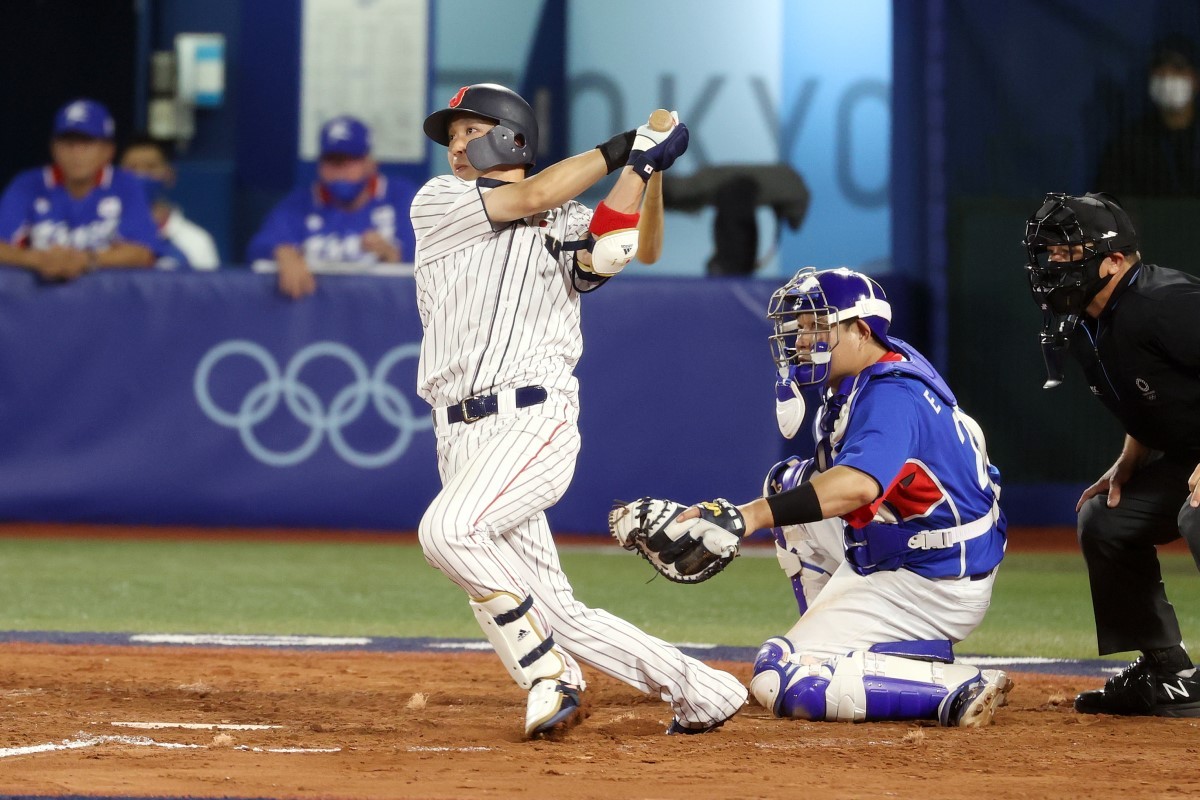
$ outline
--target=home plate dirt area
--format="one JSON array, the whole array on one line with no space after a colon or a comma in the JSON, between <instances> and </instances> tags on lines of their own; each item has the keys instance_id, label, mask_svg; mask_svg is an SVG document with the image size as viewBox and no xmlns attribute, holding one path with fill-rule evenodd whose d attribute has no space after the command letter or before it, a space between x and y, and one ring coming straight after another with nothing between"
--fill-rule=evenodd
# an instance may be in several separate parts
<instances>
[{"instance_id":1,"label":"home plate dirt area","mask_svg":"<svg viewBox=\"0 0 1200 800\"><path fill-rule=\"evenodd\" d=\"M521 741L525 698L491 653L364 652L69 645L14 642L0 645L0 793L43 796L304 798L702 798L891 797L984 798L1081 797L1166 798L1200 793L1200 721L1076 715L1070 701L1078 691L1100 685L1103 679L1019 672L1007 706L1000 709L994 725L979 730L947 729L916 723L834 724L777 720L752 704L715 734L690 737L663 735L671 716L667 705L589 669L588 719L560 741ZM748 682L749 664L716 662Z\"/></svg>"}]
</instances>

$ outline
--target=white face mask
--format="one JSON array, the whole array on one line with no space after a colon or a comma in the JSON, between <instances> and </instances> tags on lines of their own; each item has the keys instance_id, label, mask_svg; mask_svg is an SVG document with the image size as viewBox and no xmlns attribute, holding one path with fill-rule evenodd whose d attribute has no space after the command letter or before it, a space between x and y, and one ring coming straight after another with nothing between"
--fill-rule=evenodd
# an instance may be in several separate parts
<instances>
[{"instance_id":1,"label":"white face mask","mask_svg":"<svg viewBox=\"0 0 1200 800\"><path fill-rule=\"evenodd\" d=\"M1194 92L1193 82L1190 78L1178 75L1162 75L1152 77L1149 84L1149 94L1154 103L1160 108L1166 111L1177 111L1187 106L1192 99Z\"/></svg>"}]
</instances>

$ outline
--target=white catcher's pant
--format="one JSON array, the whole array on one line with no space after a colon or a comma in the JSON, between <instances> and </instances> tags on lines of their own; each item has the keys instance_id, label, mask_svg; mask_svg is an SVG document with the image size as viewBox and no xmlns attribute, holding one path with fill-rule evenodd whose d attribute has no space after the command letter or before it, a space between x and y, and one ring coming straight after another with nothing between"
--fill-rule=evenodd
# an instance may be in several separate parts
<instances>
[{"instance_id":1,"label":"white catcher's pant","mask_svg":"<svg viewBox=\"0 0 1200 800\"><path fill-rule=\"evenodd\" d=\"M439 464L443 487L420 522L419 538L427 560L475 599L503 591L520 598L533 594L533 613L543 631L553 636L567 668L561 679L582 689L585 685L577 659L646 692L670 702L678 719L689 724L709 724L728 718L742 705L747 691L734 676L712 668L604 610L589 608L575 599L569 581L563 572L544 511L563 497L572 477L580 445L575 398L554 391L542 405L487 417L477 422L451 424L436 430Z\"/></svg>"},{"instance_id":2,"label":"white catcher's pant","mask_svg":"<svg viewBox=\"0 0 1200 800\"><path fill-rule=\"evenodd\" d=\"M864 650L878 643L944 639L957 644L981 623L989 606L996 571L980 581L967 578L932 580L903 569L860 576L844 560L810 603L808 610L786 635L798 653L823 659L841 656L853 650ZM828 526L840 532L841 520L827 520L804 527ZM814 540L832 541L831 536L819 536L826 531L813 530Z\"/></svg>"}]
</instances>

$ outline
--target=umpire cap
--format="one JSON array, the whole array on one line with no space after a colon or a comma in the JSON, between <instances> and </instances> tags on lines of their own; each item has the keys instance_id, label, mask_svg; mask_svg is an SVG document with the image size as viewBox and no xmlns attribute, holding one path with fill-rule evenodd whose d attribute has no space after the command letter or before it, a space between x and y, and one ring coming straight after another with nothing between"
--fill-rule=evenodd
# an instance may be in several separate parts
<instances>
[{"instance_id":1,"label":"umpire cap","mask_svg":"<svg viewBox=\"0 0 1200 800\"><path fill-rule=\"evenodd\" d=\"M1139 247L1138 235L1130 218L1115 197L1106 193L1098 192L1075 196L1053 193L1047 194L1042 206L1027 222L1025 247L1034 249L1057 244L1090 244L1098 252L1131 251Z\"/></svg>"},{"instance_id":2,"label":"umpire cap","mask_svg":"<svg viewBox=\"0 0 1200 800\"><path fill-rule=\"evenodd\" d=\"M445 108L435 111L425 119L423 129L427 137L444 146L449 146L448 126L454 114L467 113L496 121L496 127L486 135L468 143L467 154L472 166L481 171L500 165L522 165L529 167L534 164L538 145L538 124L533 111L527 102L512 90L497 84L484 83L461 87Z\"/></svg>"}]
</instances>

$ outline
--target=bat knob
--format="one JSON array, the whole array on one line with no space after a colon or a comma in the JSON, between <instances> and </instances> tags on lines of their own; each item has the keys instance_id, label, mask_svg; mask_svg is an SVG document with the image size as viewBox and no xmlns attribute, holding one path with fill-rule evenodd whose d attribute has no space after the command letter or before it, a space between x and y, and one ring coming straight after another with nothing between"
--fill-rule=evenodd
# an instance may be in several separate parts
<instances>
[{"instance_id":1,"label":"bat knob","mask_svg":"<svg viewBox=\"0 0 1200 800\"><path fill-rule=\"evenodd\" d=\"M649 117L649 127L656 131L668 131L674 124L674 120L671 114L668 110L660 108L655 110Z\"/></svg>"}]
</instances>

